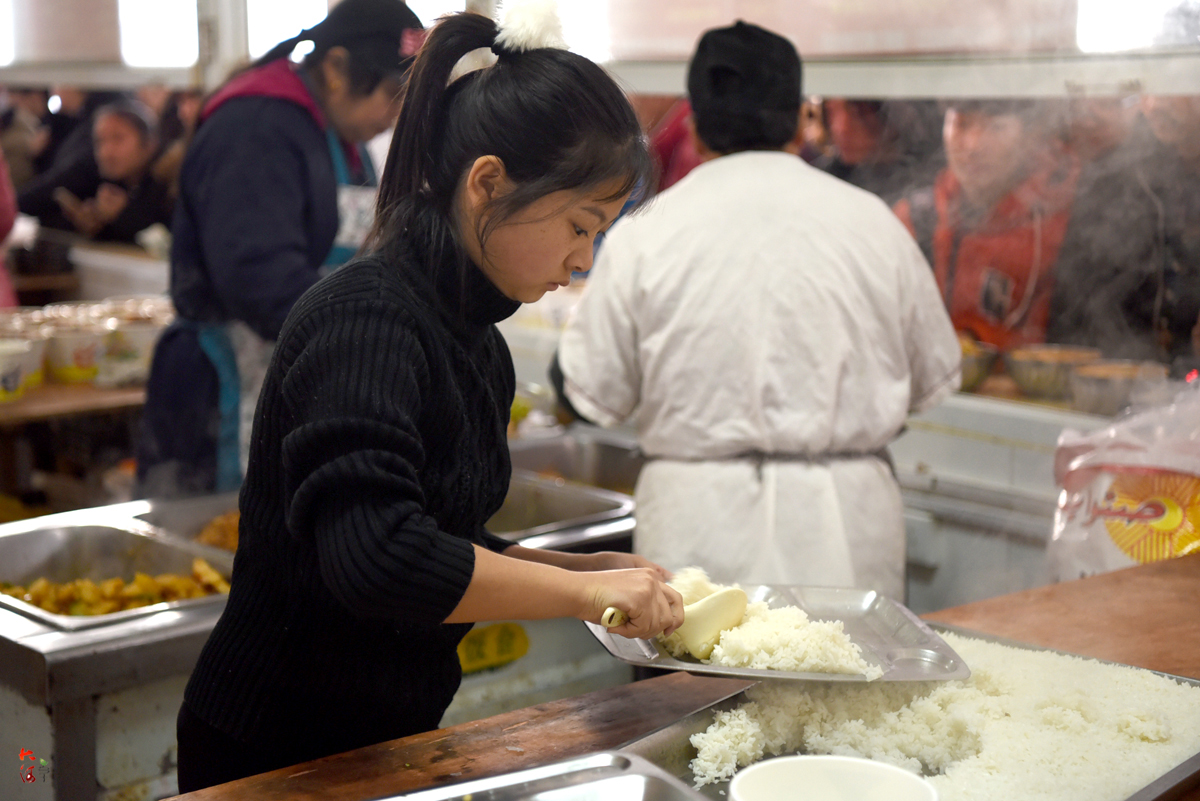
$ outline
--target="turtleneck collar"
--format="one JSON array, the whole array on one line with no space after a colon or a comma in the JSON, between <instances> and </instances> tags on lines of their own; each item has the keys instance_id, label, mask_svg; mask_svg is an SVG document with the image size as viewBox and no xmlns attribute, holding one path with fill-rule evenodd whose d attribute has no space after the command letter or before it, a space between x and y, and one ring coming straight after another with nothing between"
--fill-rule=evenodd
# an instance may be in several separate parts
<instances>
[{"instance_id":1,"label":"turtleneck collar","mask_svg":"<svg viewBox=\"0 0 1200 801\"><path fill-rule=\"evenodd\" d=\"M475 264L463 255L447 225L432 208L418 210L404 240L415 261L414 267L430 281L440 311L451 324L468 329L484 328L512 316L521 304L505 296Z\"/></svg>"}]
</instances>

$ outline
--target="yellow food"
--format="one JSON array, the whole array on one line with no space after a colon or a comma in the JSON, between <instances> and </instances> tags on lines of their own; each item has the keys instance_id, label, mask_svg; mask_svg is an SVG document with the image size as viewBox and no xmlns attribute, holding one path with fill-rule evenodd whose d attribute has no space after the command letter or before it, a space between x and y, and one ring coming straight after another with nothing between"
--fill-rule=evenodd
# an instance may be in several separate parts
<instances>
[{"instance_id":1,"label":"yellow food","mask_svg":"<svg viewBox=\"0 0 1200 801\"><path fill-rule=\"evenodd\" d=\"M240 516L239 511L235 509L212 519L204 528L196 539L201 543L231 551L236 551L238 542L238 535Z\"/></svg>"},{"instance_id":2,"label":"yellow food","mask_svg":"<svg viewBox=\"0 0 1200 801\"><path fill-rule=\"evenodd\" d=\"M0 593L13 597L52 613L71 615L95 615L112 613L159 603L202 597L217 593L228 594L230 587L228 581L202 558L195 558L192 565L192 575L164 574L152 576L138 571L129 583L118 577L96 583L90 579L79 579L64 583L53 583L42 577L25 587L5 583L0 586Z\"/></svg>"},{"instance_id":3,"label":"yellow food","mask_svg":"<svg viewBox=\"0 0 1200 801\"><path fill-rule=\"evenodd\" d=\"M966 356L977 356L982 354L983 350L979 345L978 341L968 334L959 331L958 338L962 352Z\"/></svg>"}]
</instances>

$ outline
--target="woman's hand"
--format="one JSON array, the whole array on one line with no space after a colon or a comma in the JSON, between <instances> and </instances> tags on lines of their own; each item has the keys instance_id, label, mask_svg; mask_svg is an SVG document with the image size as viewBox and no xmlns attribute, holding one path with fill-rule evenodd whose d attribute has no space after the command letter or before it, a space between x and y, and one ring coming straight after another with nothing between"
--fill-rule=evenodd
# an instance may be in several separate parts
<instances>
[{"instance_id":1,"label":"woman's hand","mask_svg":"<svg viewBox=\"0 0 1200 801\"><path fill-rule=\"evenodd\" d=\"M613 633L632 638L651 638L661 634L670 635L683 623L683 603L680 594L666 583L656 566L594 572L585 574L592 583L587 595L590 600L578 616L585 621L599 624L606 610L613 607L623 612L627 618L626 622L610 629Z\"/></svg>"},{"instance_id":2,"label":"woman's hand","mask_svg":"<svg viewBox=\"0 0 1200 801\"><path fill-rule=\"evenodd\" d=\"M597 571L616 570L636 568L649 568L655 570L664 581L670 580L674 576L671 572L643 557L629 553L605 551L588 554L577 554L578 558L568 565L568 569L580 571Z\"/></svg>"}]
</instances>

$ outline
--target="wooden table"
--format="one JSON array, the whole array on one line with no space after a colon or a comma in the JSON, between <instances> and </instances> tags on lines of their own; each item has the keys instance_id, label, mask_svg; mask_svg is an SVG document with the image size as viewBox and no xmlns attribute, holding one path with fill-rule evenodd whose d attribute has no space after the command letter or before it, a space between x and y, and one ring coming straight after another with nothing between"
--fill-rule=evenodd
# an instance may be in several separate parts
<instances>
[{"instance_id":1,"label":"wooden table","mask_svg":"<svg viewBox=\"0 0 1200 801\"><path fill-rule=\"evenodd\" d=\"M748 682L676 673L381 744L226 784L178 797L190 801L229 801L246 798L270 801L310 799L362 801L439 785L479 779L620 747L745 688ZM1200 679L1200 554L995 598L926 615L927 619L1074 653ZM1175 797L1183 801L1200 801L1200 788L1192 788Z\"/></svg>"},{"instance_id":2,"label":"wooden table","mask_svg":"<svg viewBox=\"0 0 1200 801\"><path fill-rule=\"evenodd\" d=\"M146 392L143 386L111 388L102 388L87 384L64 384L46 383L27 391L20 398L0 404L0 492L15 494L26 488L17 456L17 442L24 426L33 423L78 416L116 413L144 406Z\"/></svg>"},{"instance_id":3,"label":"wooden table","mask_svg":"<svg viewBox=\"0 0 1200 801\"><path fill-rule=\"evenodd\" d=\"M143 386L108 388L102 388L87 384L62 384L47 383L29 390L18 399L0 404L0 428L14 428L33 422L79 415L116 412L143 406L145 401L145 390Z\"/></svg>"}]
</instances>

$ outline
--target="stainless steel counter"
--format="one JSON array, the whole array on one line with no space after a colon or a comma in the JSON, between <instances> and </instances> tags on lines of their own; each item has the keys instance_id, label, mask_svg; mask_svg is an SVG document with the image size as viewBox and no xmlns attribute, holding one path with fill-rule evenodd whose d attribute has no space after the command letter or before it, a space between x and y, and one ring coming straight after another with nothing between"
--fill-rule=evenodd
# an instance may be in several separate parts
<instances>
[{"instance_id":1,"label":"stainless steel counter","mask_svg":"<svg viewBox=\"0 0 1200 801\"><path fill-rule=\"evenodd\" d=\"M174 792L174 720L184 683L225 606L224 595L168 604L166 608L102 616L77 629L54 624L58 616L0 606L0 749L26 749L39 742L38 752L53 755L53 780L31 785L29 797L40 801L108 798L112 793L128 792L147 799ZM490 524L494 532L530 547L566 550L594 550L627 544L632 525L632 500L626 495L552 477L517 472L503 507ZM130 502L46 516L0 526L0 537L17 539L40 532L51 538L70 532L124 531L190 545L226 576L232 569L232 554L196 544L192 541L211 519L237 507L237 492L183 500ZM561 633L529 629L533 645L528 663L552 680L566 674L554 666L557 659L580 661L575 653L556 656L549 644L563 650ZM590 637L583 638L604 662L570 674L573 684L555 697L552 688L541 688L547 699L597 689L588 682L616 680L601 674L610 661ZM0 579L25 583L38 573L35 559L24 565L0 564ZM485 695L494 702L495 689L464 683L469 706ZM469 719L470 710L457 710L461 719ZM15 581L14 570L30 574ZM514 683L530 683L527 675Z\"/></svg>"}]
</instances>

